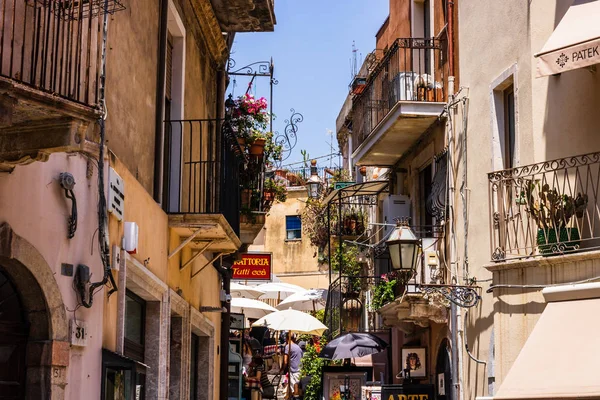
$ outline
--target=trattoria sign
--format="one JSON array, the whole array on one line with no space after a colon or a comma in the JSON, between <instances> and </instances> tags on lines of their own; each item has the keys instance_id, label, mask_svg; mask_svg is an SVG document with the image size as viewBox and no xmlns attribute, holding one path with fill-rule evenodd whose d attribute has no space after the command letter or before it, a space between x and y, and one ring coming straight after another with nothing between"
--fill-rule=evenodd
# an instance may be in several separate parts
<instances>
[{"instance_id":1,"label":"trattoria sign","mask_svg":"<svg viewBox=\"0 0 600 400\"><path fill-rule=\"evenodd\" d=\"M271 253L246 253L241 255L240 260L234 262L232 267L233 271L232 279L237 280L248 280L271 281L272 275L272 257Z\"/></svg>"}]
</instances>

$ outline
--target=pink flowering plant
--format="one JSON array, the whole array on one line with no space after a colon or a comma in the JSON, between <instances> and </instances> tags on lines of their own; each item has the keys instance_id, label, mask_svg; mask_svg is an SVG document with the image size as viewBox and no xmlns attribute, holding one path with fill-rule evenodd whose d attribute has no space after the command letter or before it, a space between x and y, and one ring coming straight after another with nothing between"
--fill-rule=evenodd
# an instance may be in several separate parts
<instances>
[{"instance_id":1,"label":"pink flowering plant","mask_svg":"<svg viewBox=\"0 0 600 400\"><path fill-rule=\"evenodd\" d=\"M267 110L267 100L263 97L257 99L251 94L246 94L233 101L233 106L231 110L231 122L235 132L238 137L248 139L255 138L266 131L270 119L270 115Z\"/></svg>"}]
</instances>

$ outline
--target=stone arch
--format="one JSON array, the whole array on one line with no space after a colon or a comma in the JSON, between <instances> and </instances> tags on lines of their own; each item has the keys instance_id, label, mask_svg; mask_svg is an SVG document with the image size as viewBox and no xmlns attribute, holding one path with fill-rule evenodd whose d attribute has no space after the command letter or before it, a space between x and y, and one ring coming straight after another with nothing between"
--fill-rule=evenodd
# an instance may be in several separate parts
<instances>
[{"instance_id":1,"label":"stone arch","mask_svg":"<svg viewBox=\"0 0 600 400\"><path fill-rule=\"evenodd\" d=\"M70 356L70 346L68 340L68 320L61 293L50 266L36 248L13 231L8 223L0 223L0 268L8 276L18 292L29 324L27 348L26 398L63 399L66 382L66 370Z\"/></svg>"}]
</instances>

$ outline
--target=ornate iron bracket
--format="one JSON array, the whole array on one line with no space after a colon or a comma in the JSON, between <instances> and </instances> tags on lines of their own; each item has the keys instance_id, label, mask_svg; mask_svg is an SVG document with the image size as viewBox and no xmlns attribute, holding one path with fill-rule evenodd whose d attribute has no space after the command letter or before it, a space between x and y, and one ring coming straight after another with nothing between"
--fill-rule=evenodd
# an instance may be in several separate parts
<instances>
[{"instance_id":1,"label":"ornate iron bracket","mask_svg":"<svg viewBox=\"0 0 600 400\"><path fill-rule=\"evenodd\" d=\"M282 146L282 151L280 159L277 166L280 167L282 162L288 159L297 143L298 124L302 122L304 118L303 115L297 112L292 108L290 110L291 114L290 118L285 120L286 125L283 132L284 133L274 132L274 144Z\"/></svg>"},{"instance_id":2,"label":"ornate iron bracket","mask_svg":"<svg viewBox=\"0 0 600 400\"><path fill-rule=\"evenodd\" d=\"M429 295L437 293L443 296L444 298L460 307L469 308L476 306L479 302L482 299L477 290L480 287L474 286L446 285L418 285L419 291L425 295Z\"/></svg>"}]
</instances>

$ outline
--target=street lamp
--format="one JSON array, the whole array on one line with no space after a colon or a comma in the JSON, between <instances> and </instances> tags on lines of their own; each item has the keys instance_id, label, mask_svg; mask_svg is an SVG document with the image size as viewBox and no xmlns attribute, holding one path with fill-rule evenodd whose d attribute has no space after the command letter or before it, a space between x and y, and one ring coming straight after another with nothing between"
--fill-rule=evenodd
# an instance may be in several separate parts
<instances>
[{"instance_id":1,"label":"street lamp","mask_svg":"<svg viewBox=\"0 0 600 400\"><path fill-rule=\"evenodd\" d=\"M420 244L420 241L406 222L398 222L395 229L390 236L386 243L388 247L393 268L396 270L410 271L416 268Z\"/></svg>"},{"instance_id":2,"label":"street lamp","mask_svg":"<svg viewBox=\"0 0 600 400\"><path fill-rule=\"evenodd\" d=\"M314 199L318 198L320 194L322 186L322 182L317 173L316 160L311 160L311 175L306 184L307 189L309 198Z\"/></svg>"}]
</instances>

